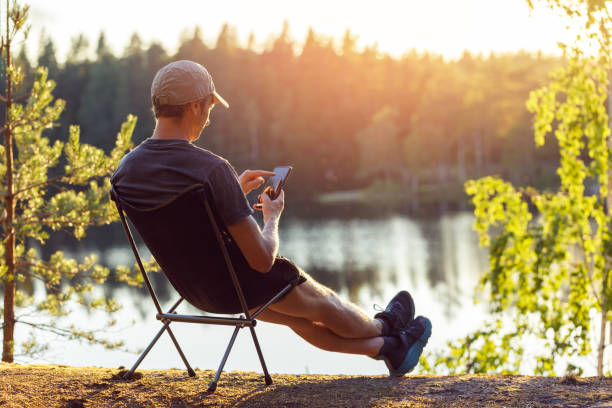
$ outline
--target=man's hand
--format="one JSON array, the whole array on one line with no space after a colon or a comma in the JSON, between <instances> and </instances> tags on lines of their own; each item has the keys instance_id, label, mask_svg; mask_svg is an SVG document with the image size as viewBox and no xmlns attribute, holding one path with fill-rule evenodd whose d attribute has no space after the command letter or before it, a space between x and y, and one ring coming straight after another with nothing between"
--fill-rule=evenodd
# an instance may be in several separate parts
<instances>
[{"instance_id":1,"label":"man's hand","mask_svg":"<svg viewBox=\"0 0 612 408\"><path fill-rule=\"evenodd\" d=\"M267 221L280 218L280 216L284 208L284 190L281 190L279 194L276 199L272 200L267 194L261 194L261 198L263 215L264 224L267 224Z\"/></svg>"},{"instance_id":2,"label":"man's hand","mask_svg":"<svg viewBox=\"0 0 612 408\"><path fill-rule=\"evenodd\" d=\"M253 190L261 186L265 181L264 177L273 176L276 174L270 171L258 170L245 170L239 177L239 181L242 189L245 195L249 194Z\"/></svg>"}]
</instances>

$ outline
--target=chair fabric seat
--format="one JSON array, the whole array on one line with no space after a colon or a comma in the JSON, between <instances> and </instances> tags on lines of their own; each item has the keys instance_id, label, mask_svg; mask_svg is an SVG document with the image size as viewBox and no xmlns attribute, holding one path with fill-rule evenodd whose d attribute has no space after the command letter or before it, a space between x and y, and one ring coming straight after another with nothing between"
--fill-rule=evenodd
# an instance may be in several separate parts
<instances>
[{"instance_id":1,"label":"chair fabric seat","mask_svg":"<svg viewBox=\"0 0 612 408\"><path fill-rule=\"evenodd\" d=\"M249 309L262 305L290 283L295 286L302 280L299 270L294 264L282 257L277 258L272 269L268 273L264 274L252 269L218 215L208 186L201 185L190 188L166 204L150 209L140 209L123 202L123 209L170 282L180 295L197 308L210 313L236 314L243 312L226 263L218 245L217 239L204 205L205 199L209 202L226 247Z\"/></svg>"}]
</instances>

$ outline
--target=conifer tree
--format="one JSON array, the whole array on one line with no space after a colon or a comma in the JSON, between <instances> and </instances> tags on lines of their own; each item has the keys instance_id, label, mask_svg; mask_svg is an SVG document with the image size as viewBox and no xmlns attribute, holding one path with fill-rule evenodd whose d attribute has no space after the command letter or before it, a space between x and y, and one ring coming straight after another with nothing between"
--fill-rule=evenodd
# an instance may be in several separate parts
<instances>
[{"instance_id":1,"label":"conifer tree","mask_svg":"<svg viewBox=\"0 0 612 408\"><path fill-rule=\"evenodd\" d=\"M109 269L97 264L95 255L87 256L82 263L68 257L58 250L47 259L42 259L31 243L36 241L42 245L54 231L64 230L81 239L89 226L107 224L117 218L115 209L109 198L109 176L131 144L131 137L136 121L135 117L129 115L117 135L115 146L108 156L101 149L80 142L79 127L71 126L66 144L58 140L52 143L43 133L55 126L65 104L63 100L54 100L52 93L55 83L48 79L46 68L38 68L31 91L24 98L14 93L24 76L22 69L12 61L13 43L24 28L29 8L7 0L3 20L1 49L4 84L0 102L6 108L1 131L4 143L0 148L0 177L2 181L0 206L2 243L0 247L0 277L4 291L2 314L3 344L2 361L13 362L16 350L15 324L30 326L32 330L41 329L73 339L79 339L112 347L120 345L97 337L94 332L82 330L74 325L62 326L58 318L68 314L70 305L79 304L88 309L101 309L111 313L120 307L111 299L93 297L94 282L103 283L109 276ZM34 296L23 290L26 282L41 281L46 292L44 296ZM45 348L32 337L28 339L22 339L20 352L27 353ZM121 280L135 283L128 268L119 268L115 276ZM48 320L41 323L41 316L47 316Z\"/></svg>"},{"instance_id":2,"label":"conifer tree","mask_svg":"<svg viewBox=\"0 0 612 408\"><path fill-rule=\"evenodd\" d=\"M119 68L116 63L116 59L112 53L107 43L105 35L102 31L98 39L96 50L97 60L90 67L87 83L83 92L82 101L78 114L79 121L84 131L84 140L107 149L111 149L112 143L108 136L121 122L121 118L116 116L116 107L120 96L118 92L120 75L118 73Z\"/></svg>"}]
</instances>

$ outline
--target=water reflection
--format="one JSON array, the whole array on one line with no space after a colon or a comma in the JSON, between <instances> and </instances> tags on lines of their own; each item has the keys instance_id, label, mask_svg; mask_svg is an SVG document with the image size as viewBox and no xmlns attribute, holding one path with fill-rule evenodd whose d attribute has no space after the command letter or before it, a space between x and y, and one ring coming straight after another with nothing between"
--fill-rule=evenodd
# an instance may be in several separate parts
<instances>
[{"instance_id":1,"label":"water reflection","mask_svg":"<svg viewBox=\"0 0 612 408\"><path fill-rule=\"evenodd\" d=\"M462 212L435 218L415 219L400 214L373 219L308 219L293 217L282 220L280 230L281 244L280 253L291 259L317 280L333 289L371 313L373 304L383 305L400 289L410 289L417 306L417 313L426 314L432 319L435 328L431 343L439 345L466 332L471 328L459 316L475 317L472 299L480 271L486 266L486 252L477 246L477 237L470 227L474 219L470 213ZM306 345L290 331L281 329L264 329L259 335L264 343L303 349L307 360L293 356L276 359L273 372L302 373L308 363L310 372L360 374L385 373L384 365L360 360L358 365L348 357L332 357ZM125 306L118 319L127 321L139 316L141 321L130 331L116 334L117 338L124 338L135 348L143 347L158 327L152 303L145 289L129 288L122 284L113 283L104 288L105 294L115 298ZM88 364L112 366L129 364L130 357L107 351L91 354L91 346L71 345L70 353L53 362L83 366ZM106 248L96 247L102 261L110 266L134 263L133 257L124 236ZM162 274L150 274L161 304L171 304L177 295ZM153 353L145 362L144 367L159 368L176 366L175 358ZM217 329L211 327L189 326L181 329L192 342L201 338L201 333ZM218 355L198 356L200 368L213 368L217 363ZM74 254L85 254L90 247L87 241L71 247ZM234 369L259 369L255 360L252 367L241 365L242 355ZM233 352L251 354L250 346L246 345ZM337 366L337 359L341 359L343 363ZM85 317L82 324L88 324Z\"/></svg>"},{"instance_id":2,"label":"water reflection","mask_svg":"<svg viewBox=\"0 0 612 408\"><path fill-rule=\"evenodd\" d=\"M385 288L416 288L424 284L433 289L440 287L446 292L443 300L449 318L452 309L462 302L467 292L471 295L479 272L486 263L486 253L478 248L476 237L471 228L472 216L467 212L442 217L417 220L402 216L395 216L380 220L321 221L317 222L295 220L281 231L282 252L323 283L342 293L346 293L352 301L363 305L367 300L384 298L387 294Z\"/></svg>"}]
</instances>

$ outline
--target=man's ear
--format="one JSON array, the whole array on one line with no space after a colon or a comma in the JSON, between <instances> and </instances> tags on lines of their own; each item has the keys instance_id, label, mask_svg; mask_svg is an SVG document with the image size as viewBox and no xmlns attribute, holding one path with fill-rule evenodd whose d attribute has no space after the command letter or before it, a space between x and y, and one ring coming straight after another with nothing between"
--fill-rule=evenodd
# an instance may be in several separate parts
<instances>
[{"instance_id":1,"label":"man's ear","mask_svg":"<svg viewBox=\"0 0 612 408\"><path fill-rule=\"evenodd\" d=\"M201 107L200 107L198 102L197 101L195 102L191 102L189 103L187 108L190 113L193 117L197 117L201 116Z\"/></svg>"}]
</instances>

